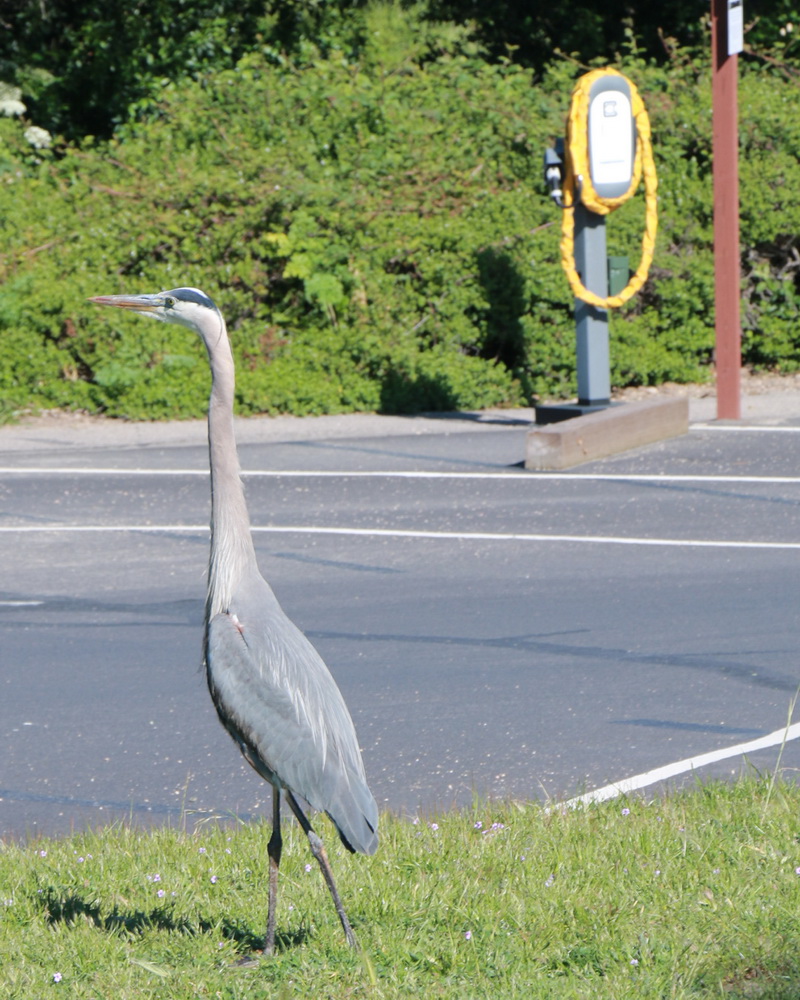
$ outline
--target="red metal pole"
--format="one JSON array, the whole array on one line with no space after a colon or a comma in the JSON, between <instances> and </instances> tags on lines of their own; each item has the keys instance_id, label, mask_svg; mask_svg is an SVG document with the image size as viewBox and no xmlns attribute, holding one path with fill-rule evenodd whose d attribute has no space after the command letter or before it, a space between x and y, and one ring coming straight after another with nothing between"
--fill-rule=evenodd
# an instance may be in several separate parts
<instances>
[{"instance_id":1,"label":"red metal pole","mask_svg":"<svg viewBox=\"0 0 800 1000\"><path fill-rule=\"evenodd\" d=\"M727 53L727 0L712 0L712 87L713 109L713 179L714 219L717 418L737 420L741 417L740 379L741 363L739 205L738 182L738 104L737 95L738 57Z\"/></svg>"}]
</instances>

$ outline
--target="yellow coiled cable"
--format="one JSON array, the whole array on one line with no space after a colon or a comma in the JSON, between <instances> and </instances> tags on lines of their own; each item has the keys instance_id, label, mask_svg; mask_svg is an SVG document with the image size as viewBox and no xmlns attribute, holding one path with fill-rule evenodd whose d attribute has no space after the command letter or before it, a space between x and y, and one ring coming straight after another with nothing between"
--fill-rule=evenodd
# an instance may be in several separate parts
<instances>
[{"instance_id":1,"label":"yellow coiled cable","mask_svg":"<svg viewBox=\"0 0 800 1000\"><path fill-rule=\"evenodd\" d=\"M561 255L562 265L573 293L579 299L598 308L607 309L621 306L640 290L647 277L654 253L657 230L657 177L652 151L649 117L636 87L631 81L627 81L630 88L632 113L636 122L636 150L631 185L623 195L613 198L601 198L592 185L588 149L588 113L590 88L598 78L607 75L623 76L613 68L593 70L579 79L573 91L567 130L566 167L563 189L564 207L562 222ZM577 196L588 210L603 216L629 200L644 176L646 207L641 261L638 268L621 294L603 298L585 288L575 267L574 254L574 208ZM580 192L575 191L580 183Z\"/></svg>"}]
</instances>

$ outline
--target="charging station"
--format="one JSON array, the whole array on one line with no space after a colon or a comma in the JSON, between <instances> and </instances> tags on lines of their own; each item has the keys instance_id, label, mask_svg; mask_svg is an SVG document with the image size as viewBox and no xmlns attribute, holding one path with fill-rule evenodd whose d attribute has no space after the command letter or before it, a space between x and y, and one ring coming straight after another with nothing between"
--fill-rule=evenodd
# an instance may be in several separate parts
<instances>
[{"instance_id":1,"label":"charging station","mask_svg":"<svg viewBox=\"0 0 800 1000\"><path fill-rule=\"evenodd\" d=\"M561 259L563 267L575 298L576 354L578 402L536 406L536 424L544 424L573 418L611 406L608 309L620 306L642 287L652 262L657 228L657 180L652 156L649 119L635 85L614 68L597 69L579 79L573 92L565 142L559 139L553 148L545 150L544 165L545 179L555 203L562 209ZM636 273L631 276L626 258L607 257L605 217L635 194L643 176L645 181L646 215L641 261Z\"/></svg>"}]
</instances>

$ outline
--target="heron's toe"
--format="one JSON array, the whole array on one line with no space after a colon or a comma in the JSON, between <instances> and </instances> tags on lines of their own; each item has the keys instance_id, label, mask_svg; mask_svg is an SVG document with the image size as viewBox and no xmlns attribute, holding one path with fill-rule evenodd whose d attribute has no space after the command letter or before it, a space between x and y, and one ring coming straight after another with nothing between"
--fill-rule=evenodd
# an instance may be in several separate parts
<instances>
[{"instance_id":1,"label":"heron's toe","mask_svg":"<svg viewBox=\"0 0 800 1000\"><path fill-rule=\"evenodd\" d=\"M258 967L263 956L257 955L247 955L232 963L232 967L237 968L254 968Z\"/></svg>"}]
</instances>

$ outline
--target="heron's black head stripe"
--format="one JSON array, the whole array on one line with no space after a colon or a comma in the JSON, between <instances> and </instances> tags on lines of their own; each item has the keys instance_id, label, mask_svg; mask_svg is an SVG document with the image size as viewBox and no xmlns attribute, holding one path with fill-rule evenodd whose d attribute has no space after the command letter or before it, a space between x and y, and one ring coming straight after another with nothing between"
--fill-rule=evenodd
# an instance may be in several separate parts
<instances>
[{"instance_id":1,"label":"heron's black head stripe","mask_svg":"<svg viewBox=\"0 0 800 1000\"><path fill-rule=\"evenodd\" d=\"M216 306L210 297L198 289L185 287L172 290L167 293L180 301L190 302L196 304L212 309L216 309Z\"/></svg>"}]
</instances>

